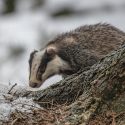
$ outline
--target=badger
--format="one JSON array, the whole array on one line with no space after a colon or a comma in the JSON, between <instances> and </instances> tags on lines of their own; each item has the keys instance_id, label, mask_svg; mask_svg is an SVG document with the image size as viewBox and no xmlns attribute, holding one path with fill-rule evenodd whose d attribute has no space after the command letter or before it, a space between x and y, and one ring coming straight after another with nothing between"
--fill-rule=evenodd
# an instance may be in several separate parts
<instances>
[{"instance_id":1,"label":"badger","mask_svg":"<svg viewBox=\"0 0 125 125\"><path fill-rule=\"evenodd\" d=\"M90 67L105 56L107 54L112 51L117 49L120 45L122 45L125 40L125 33L117 28L109 24L105 24L97 23L99 24L89 25L85 25L75 29L75 30L65 33L59 35L55 38L53 40L49 41L45 48L41 50L37 50L33 51L30 55L29 64L29 86L33 88L37 88L41 86L44 82L46 80L52 76L58 74L59 74L65 77L69 75L71 75L77 72L81 69L86 69L84 68Z\"/></svg>"}]
</instances>

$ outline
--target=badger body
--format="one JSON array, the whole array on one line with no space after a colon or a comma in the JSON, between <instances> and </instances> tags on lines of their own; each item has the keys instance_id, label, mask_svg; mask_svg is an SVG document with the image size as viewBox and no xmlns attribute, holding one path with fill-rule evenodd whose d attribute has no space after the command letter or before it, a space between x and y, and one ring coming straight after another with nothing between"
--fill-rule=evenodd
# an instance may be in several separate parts
<instances>
[{"instance_id":1,"label":"badger body","mask_svg":"<svg viewBox=\"0 0 125 125\"><path fill-rule=\"evenodd\" d=\"M54 39L47 44L44 49L37 51L32 52L30 56L29 64L30 66L29 85L32 87L40 87L45 80L52 76L56 74L60 74L64 76L69 75L71 75L77 72L81 69L87 68L93 65L107 54L112 51L117 49L118 47L124 43L125 39L125 33L115 27L108 24L97 24L93 25L86 25L78 28L72 31L59 35Z\"/></svg>"}]
</instances>

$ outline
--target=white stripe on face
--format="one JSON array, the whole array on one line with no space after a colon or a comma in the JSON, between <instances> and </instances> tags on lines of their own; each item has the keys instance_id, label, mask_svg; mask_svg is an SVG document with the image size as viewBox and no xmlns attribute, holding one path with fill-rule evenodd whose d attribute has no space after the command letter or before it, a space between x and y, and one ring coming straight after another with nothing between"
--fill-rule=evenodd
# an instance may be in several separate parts
<instances>
[{"instance_id":1,"label":"white stripe on face","mask_svg":"<svg viewBox=\"0 0 125 125\"><path fill-rule=\"evenodd\" d=\"M42 76L42 78L43 82L50 77L56 74L59 74L60 72L60 70L70 70L71 69L69 65L68 66L67 62L62 59L57 55L56 55L53 60L52 60L49 62L48 63L45 71Z\"/></svg>"},{"instance_id":2,"label":"white stripe on face","mask_svg":"<svg viewBox=\"0 0 125 125\"><path fill-rule=\"evenodd\" d=\"M38 69L40 65L42 58L45 52L45 50L41 50L43 51L36 52L34 55L33 60L31 66L31 72L29 80L30 83L38 83L38 84L42 81L37 80L36 76L37 74ZM41 77L42 77L42 76L41 75Z\"/></svg>"}]
</instances>

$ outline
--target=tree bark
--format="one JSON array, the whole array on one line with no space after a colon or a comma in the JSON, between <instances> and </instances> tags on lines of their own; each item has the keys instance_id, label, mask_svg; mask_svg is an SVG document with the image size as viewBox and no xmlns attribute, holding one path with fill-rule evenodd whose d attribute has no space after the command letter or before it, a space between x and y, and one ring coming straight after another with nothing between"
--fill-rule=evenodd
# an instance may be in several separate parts
<instances>
[{"instance_id":1,"label":"tree bark","mask_svg":"<svg viewBox=\"0 0 125 125\"><path fill-rule=\"evenodd\" d=\"M81 69L81 71L73 75L68 77L60 82L54 85L53 85L46 89L35 93L34 97L34 101L41 105L42 106L48 106L58 104L65 104L63 103L69 104L68 109L66 109L67 114L63 122L67 123L74 125L80 125L80 124L84 125L88 124L89 125L96 125L94 124L100 125L104 124L105 125L117 125L115 124L121 125L125 125L125 45L122 46L122 47L108 55L104 58L100 60L97 64L94 65L88 70Z\"/></svg>"}]
</instances>

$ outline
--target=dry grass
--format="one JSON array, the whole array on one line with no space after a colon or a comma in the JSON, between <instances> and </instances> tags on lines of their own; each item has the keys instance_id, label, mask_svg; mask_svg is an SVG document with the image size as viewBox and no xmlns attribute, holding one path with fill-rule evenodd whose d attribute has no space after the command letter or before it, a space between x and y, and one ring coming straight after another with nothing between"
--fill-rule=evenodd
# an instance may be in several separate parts
<instances>
[{"instance_id":1,"label":"dry grass","mask_svg":"<svg viewBox=\"0 0 125 125\"><path fill-rule=\"evenodd\" d=\"M59 124L64 122L64 118L66 117L66 113L65 111L66 107L65 105L61 106L59 105L57 106L52 108L46 109L42 109L32 110L32 113L23 112L23 113L19 111L15 111L15 112L11 114L9 121L3 124L4 125L59 125Z\"/></svg>"},{"instance_id":2,"label":"dry grass","mask_svg":"<svg viewBox=\"0 0 125 125\"><path fill-rule=\"evenodd\" d=\"M69 109L68 111L68 106L64 105L57 105L59 106L48 108L50 109L40 109L32 110L32 113L23 112L23 113L19 111L18 110L11 114L9 121L1 125L72 125L72 123L64 121L66 120L66 119L70 114ZM121 121L125 118L125 114L124 112L120 114L116 114L113 112L106 112L106 113L98 115L92 118L87 125L124 125L117 122L120 120L118 120L119 118L122 119Z\"/></svg>"}]
</instances>

